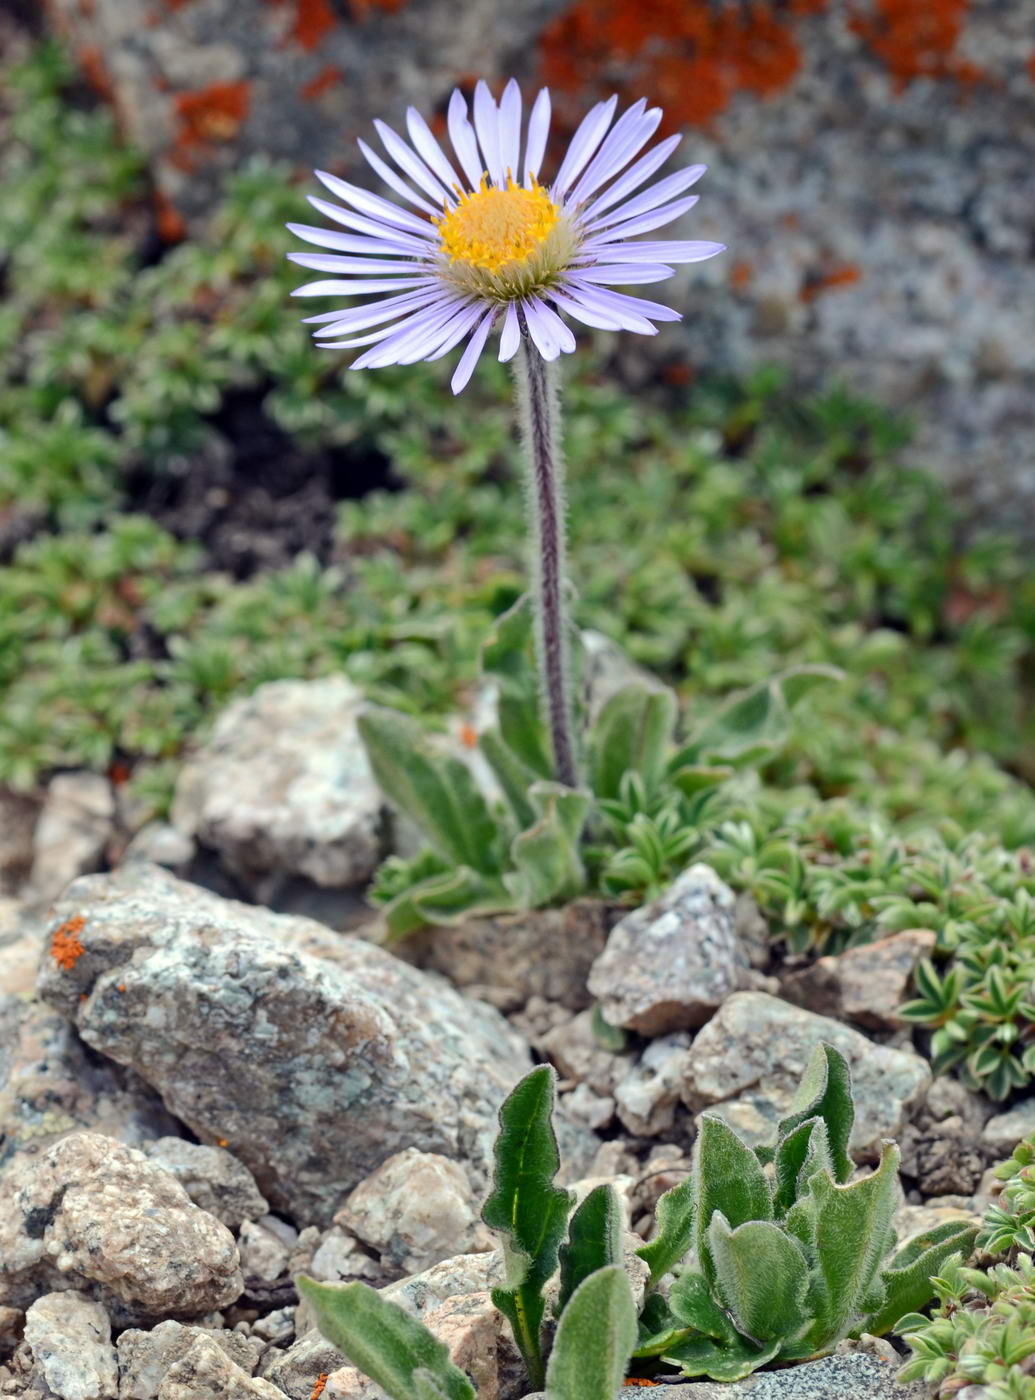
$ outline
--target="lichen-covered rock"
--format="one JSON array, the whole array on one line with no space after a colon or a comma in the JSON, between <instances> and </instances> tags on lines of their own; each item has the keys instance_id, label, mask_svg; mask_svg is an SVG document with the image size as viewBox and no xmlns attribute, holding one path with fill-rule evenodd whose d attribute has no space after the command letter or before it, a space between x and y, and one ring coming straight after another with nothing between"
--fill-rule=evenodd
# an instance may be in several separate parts
<instances>
[{"instance_id":1,"label":"lichen-covered rock","mask_svg":"<svg viewBox=\"0 0 1035 1400\"><path fill-rule=\"evenodd\" d=\"M251 1375L233 1362L222 1347L202 1331L195 1337L186 1353L169 1368L158 1388L156 1400L283 1400L282 1393L268 1381Z\"/></svg>"},{"instance_id":2,"label":"lichen-covered rock","mask_svg":"<svg viewBox=\"0 0 1035 1400\"><path fill-rule=\"evenodd\" d=\"M1021 1140L1035 1135L1035 1097L1031 1097L1006 1112L994 1116L985 1125L982 1136L983 1143L991 1153L1000 1158L1008 1158Z\"/></svg>"},{"instance_id":3,"label":"lichen-covered rock","mask_svg":"<svg viewBox=\"0 0 1035 1400\"><path fill-rule=\"evenodd\" d=\"M195 1204L236 1232L245 1221L254 1221L267 1214L268 1205L247 1168L230 1153L219 1147L191 1143L177 1137L163 1137L146 1145L145 1150L148 1157L177 1179Z\"/></svg>"},{"instance_id":4,"label":"lichen-covered rock","mask_svg":"<svg viewBox=\"0 0 1035 1400\"><path fill-rule=\"evenodd\" d=\"M44 1381L46 1395L51 1393L60 1400L116 1400L118 1393L118 1374L108 1315L100 1303L74 1291L64 1291L43 1295L29 1307L25 1319L24 1341L33 1359L33 1375Z\"/></svg>"},{"instance_id":5,"label":"lichen-covered rock","mask_svg":"<svg viewBox=\"0 0 1035 1400\"><path fill-rule=\"evenodd\" d=\"M284 680L260 686L252 695L233 701L221 714L209 739L181 770L173 808L173 823L181 833L218 852L224 865L258 895L272 890L280 876L304 876L323 887L350 887L368 880L383 852L383 800L376 785L355 723L363 700L360 691L342 676L308 681Z\"/></svg>"},{"instance_id":6,"label":"lichen-covered rock","mask_svg":"<svg viewBox=\"0 0 1035 1400\"><path fill-rule=\"evenodd\" d=\"M52 900L75 877L100 868L108 843L114 834L115 802L110 782L99 775L86 772L58 774L51 780L44 805L35 828L33 861L30 876L32 894L41 901Z\"/></svg>"},{"instance_id":7,"label":"lichen-covered rock","mask_svg":"<svg viewBox=\"0 0 1035 1400\"><path fill-rule=\"evenodd\" d=\"M47 964L40 975L41 995L75 1021L86 1044L138 1072L200 1139L223 1143L248 1167L271 1206L307 1223L328 1224L344 1195L392 1154L409 1146L449 1156L469 1166L476 1191L485 1185L499 1104L530 1064L528 1046L497 1012L362 940L335 935L318 923L223 899L156 868L135 863L108 874L77 881L54 912L55 921L82 918L81 953L69 967Z\"/></svg>"},{"instance_id":8,"label":"lichen-covered rock","mask_svg":"<svg viewBox=\"0 0 1035 1400\"><path fill-rule=\"evenodd\" d=\"M913 971L920 959L929 955L936 944L936 933L926 929L910 929L893 934L872 943L849 949L840 955L822 957L806 968L784 979L782 992L786 999L808 1009L871 1029L892 1030L905 1025L898 1011L905 999Z\"/></svg>"},{"instance_id":9,"label":"lichen-covered rock","mask_svg":"<svg viewBox=\"0 0 1035 1400\"><path fill-rule=\"evenodd\" d=\"M876 1160L882 1139L898 1137L910 1109L917 1103L932 1080L929 1063L910 1051L877 1045L855 1030L760 992L742 992L730 997L714 1018L699 1033L688 1051L682 1097L694 1111L707 1107L720 1114L754 1146L774 1140L777 1121L788 1111L814 1048L823 1041L831 1044L845 1056L851 1068L856 1114L851 1146L858 1155Z\"/></svg>"},{"instance_id":10,"label":"lichen-covered rock","mask_svg":"<svg viewBox=\"0 0 1035 1400\"><path fill-rule=\"evenodd\" d=\"M465 1171L455 1162L437 1154L411 1148L393 1155L354 1189L334 1219L379 1255L382 1263L391 1274L406 1275L417 1273L443 1260L471 1250L484 1249L492 1243L480 1221L480 1212Z\"/></svg>"},{"instance_id":11,"label":"lichen-covered rock","mask_svg":"<svg viewBox=\"0 0 1035 1400\"><path fill-rule=\"evenodd\" d=\"M172 1367L185 1357L199 1338L205 1338L219 1347L234 1366L250 1377L262 1352L262 1344L237 1332L221 1329L204 1329L167 1319L149 1331L130 1329L123 1331L116 1342L120 1380L119 1400L156 1400L163 1381Z\"/></svg>"},{"instance_id":12,"label":"lichen-covered rock","mask_svg":"<svg viewBox=\"0 0 1035 1400\"><path fill-rule=\"evenodd\" d=\"M180 1184L137 1150L93 1133L75 1133L62 1139L39 1155L22 1154L9 1163L0 1181L0 1302L23 1307L45 1292L74 1287L105 1304L115 1321L198 1316L234 1302L241 1293L242 1281L235 1242L226 1227L193 1204Z\"/></svg>"},{"instance_id":13,"label":"lichen-covered rock","mask_svg":"<svg viewBox=\"0 0 1035 1400\"><path fill-rule=\"evenodd\" d=\"M15 996L0 996L0 1166L19 1150L42 1147L68 1133L86 1129L138 1146L177 1130L178 1126L154 1091L130 1071L91 1056L66 1018L47 1006ZM40 941L34 941L38 962Z\"/></svg>"},{"instance_id":14,"label":"lichen-covered rock","mask_svg":"<svg viewBox=\"0 0 1035 1400\"><path fill-rule=\"evenodd\" d=\"M698 863L687 869L661 897L629 914L612 928L605 950L594 962L589 978L589 991L599 1000L603 1017L611 1024L652 1036L701 1026L733 991L743 984L748 962L737 943L734 928L735 896L710 867Z\"/></svg>"}]
</instances>

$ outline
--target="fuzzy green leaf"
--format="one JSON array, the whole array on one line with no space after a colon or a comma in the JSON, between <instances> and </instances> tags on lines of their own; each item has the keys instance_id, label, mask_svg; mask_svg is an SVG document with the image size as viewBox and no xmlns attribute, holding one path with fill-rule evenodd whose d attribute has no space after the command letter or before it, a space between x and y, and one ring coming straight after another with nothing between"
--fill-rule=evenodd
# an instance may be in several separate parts
<instances>
[{"instance_id":1,"label":"fuzzy green leaf","mask_svg":"<svg viewBox=\"0 0 1035 1400\"><path fill-rule=\"evenodd\" d=\"M907 1243L891 1260L881 1274L886 1294L880 1308L867 1319L863 1330L878 1336L887 1332L904 1316L925 1306L935 1294L932 1281L950 1255L959 1250L965 1258L970 1254L978 1233L978 1225L962 1220L944 1222Z\"/></svg>"},{"instance_id":2,"label":"fuzzy green leaf","mask_svg":"<svg viewBox=\"0 0 1035 1400\"><path fill-rule=\"evenodd\" d=\"M652 1289L662 1277L684 1259L694 1241L695 1183L692 1173L659 1198L655 1211L656 1233L652 1240L637 1250L638 1255L651 1267L649 1285Z\"/></svg>"},{"instance_id":3,"label":"fuzzy green leaf","mask_svg":"<svg viewBox=\"0 0 1035 1400\"><path fill-rule=\"evenodd\" d=\"M511 857L516 870L505 878L515 897L522 905L534 908L576 897L585 889L585 874L578 841L591 803L588 795L552 782L538 782L530 789L529 798L536 814L535 825L517 835L511 846Z\"/></svg>"},{"instance_id":4,"label":"fuzzy green leaf","mask_svg":"<svg viewBox=\"0 0 1035 1400\"><path fill-rule=\"evenodd\" d=\"M539 778L549 778L553 771L548 740L541 718L540 689L533 651L534 619L530 595L525 595L497 619L482 648L482 671L495 679L499 687L497 711L501 741L517 760Z\"/></svg>"},{"instance_id":5,"label":"fuzzy green leaf","mask_svg":"<svg viewBox=\"0 0 1035 1400\"><path fill-rule=\"evenodd\" d=\"M447 1347L401 1307L382 1298L378 1292L362 1282L326 1285L303 1275L296 1280L300 1295L313 1307L319 1332L353 1364L395 1400L412 1400L419 1384L414 1377L421 1372L446 1400L476 1400L475 1390L467 1376L450 1361ZM425 1396L432 1396L425 1381Z\"/></svg>"},{"instance_id":6,"label":"fuzzy green leaf","mask_svg":"<svg viewBox=\"0 0 1035 1400\"><path fill-rule=\"evenodd\" d=\"M688 1378L704 1375L716 1381L731 1382L743 1379L775 1357L779 1349L778 1342L765 1347L756 1347L747 1339L740 1337L732 1344L719 1343L710 1338L700 1337L679 1344L664 1353L662 1360L678 1368Z\"/></svg>"},{"instance_id":7,"label":"fuzzy green leaf","mask_svg":"<svg viewBox=\"0 0 1035 1400\"><path fill-rule=\"evenodd\" d=\"M757 1342L765 1344L792 1338L803 1329L803 1307L808 1285L808 1269L803 1250L775 1222L749 1221L732 1231L723 1214L717 1211L712 1217L709 1227L709 1244L716 1273L716 1286L740 1331Z\"/></svg>"},{"instance_id":8,"label":"fuzzy green leaf","mask_svg":"<svg viewBox=\"0 0 1035 1400\"><path fill-rule=\"evenodd\" d=\"M798 1125L779 1141L774 1157L776 1184L774 1199L775 1213L778 1218L785 1216L794 1205L803 1190L812 1171L824 1168L833 1171L829 1149L826 1125L821 1118L811 1118Z\"/></svg>"},{"instance_id":9,"label":"fuzzy green leaf","mask_svg":"<svg viewBox=\"0 0 1035 1400\"><path fill-rule=\"evenodd\" d=\"M707 1336L718 1340L732 1343L736 1337L736 1332L728 1316L719 1305L708 1281L702 1274L689 1270L680 1274L669 1291L668 1306L674 1320Z\"/></svg>"},{"instance_id":10,"label":"fuzzy green leaf","mask_svg":"<svg viewBox=\"0 0 1035 1400\"><path fill-rule=\"evenodd\" d=\"M712 1215L720 1210L732 1228L749 1221L773 1219L773 1197L762 1166L754 1153L720 1117L706 1113L700 1120L698 1134L694 1147L692 1178L695 1184L695 1240L699 1264L710 1282L714 1282L715 1275L708 1234Z\"/></svg>"},{"instance_id":11,"label":"fuzzy green leaf","mask_svg":"<svg viewBox=\"0 0 1035 1400\"><path fill-rule=\"evenodd\" d=\"M545 1400L611 1400L621 1386L637 1337L636 1310L628 1277L621 1266L608 1266L584 1279L572 1296L560 1318L546 1374Z\"/></svg>"},{"instance_id":12,"label":"fuzzy green leaf","mask_svg":"<svg viewBox=\"0 0 1035 1400\"><path fill-rule=\"evenodd\" d=\"M505 742L498 729L491 729L481 734L479 741L479 747L499 783L519 830L523 830L534 823L536 814L528 797L529 788L541 777L521 760Z\"/></svg>"},{"instance_id":13,"label":"fuzzy green leaf","mask_svg":"<svg viewBox=\"0 0 1035 1400\"><path fill-rule=\"evenodd\" d=\"M487 876L497 875L502 867L498 829L467 765L452 755L434 753L424 732L404 714L369 706L358 719L358 727L376 779L390 801L413 819L436 850L458 863Z\"/></svg>"},{"instance_id":14,"label":"fuzzy green leaf","mask_svg":"<svg viewBox=\"0 0 1035 1400\"><path fill-rule=\"evenodd\" d=\"M790 710L808 690L823 682L843 679L843 673L835 668L822 665L805 665L777 675L734 698L692 735L691 740L670 762L670 773L706 760L734 763L740 767L754 762L783 745L790 734Z\"/></svg>"},{"instance_id":15,"label":"fuzzy green leaf","mask_svg":"<svg viewBox=\"0 0 1035 1400\"><path fill-rule=\"evenodd\" d=\"M559 1249L560 1285L555 1312L559 1316L582 1281L598 1270L622 1262L622 1215L615 1192L610 1185L604 1184L593 1189L576 1209L569 1222L568 1241Z\"/></svg>"},{"instance_id":16,"label":"fuzzy green leaf","mask_svg":"<svg viewBox=\"0 0 1035 1400\"><path fill-rule=\"evenodd\" d=\"M621 781L626 772L637 772L649 793L655 789L664 769L666 754L671 742L677 714L677 703L674 693L667 688L634 684L625 687L612 696L601 709L590 734L589 749L592 788L598 798L613 799L619 797Z\"/></svg>"},{"instance_id":17,"label":"fuzzy green leaf","mask_svg":"<svg viewBox=\"0 0 1035 1400\"><path fill-rule=\"evenodd\" d=\"M791 1113L780 1122L778 1132L781 1140L792 1133L807 1120L818 1117L826 1123L826 1138L835 1179L842 1183L848 1180L854 1167L848 1148L854 1121L854 1111L850 1071L845 1057L830 1044L822 1043L815 1048L793 1102Z\"/></svg>"},{"instance_id":18,"label":"fuzzy green leaf","mask_svg":"<svg viewBox=\"0 0 1035 1400\"><path fill-rule=\"evenodd\" d=\"M552 1122L556 1075L546 1064L535 1069L522 1079L504 1102L499 1113L500 1131L495 1144L494 1187L482 1211L484 1222L501 1236L506 1271L506 1287L493 1290L493 1301L509 1320L533 1384L541 1386L543 1375L540 1334L545 1308L543 1287L555 1270L573 1195L552 1184L560 1163Z\"/></svg>"},{"instance_id":19,"label":"fuzzy green leaf","mask_svg":"<svg viewBox=\"0 0 1035 1400\"><path fill-rule=\"evenodd\" d=\"M456 923L471 915L506 912L515 909L515 900L501 881L488 878L465 866L457 866L451 870L428 878L401 893L386 906L383 913L389 943L427 925Z\"/></svg>"}]
</instances>

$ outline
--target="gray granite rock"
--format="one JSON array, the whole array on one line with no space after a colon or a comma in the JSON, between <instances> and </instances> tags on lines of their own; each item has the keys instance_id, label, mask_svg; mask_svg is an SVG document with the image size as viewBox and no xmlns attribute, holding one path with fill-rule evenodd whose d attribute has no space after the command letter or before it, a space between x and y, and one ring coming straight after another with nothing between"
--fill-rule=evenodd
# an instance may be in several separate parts
<instances>
[{"instance_id":1,"label":"gray granite rock","mask_svg":"<svg viewBox=\"0 0 1035 1400\"><path fill-rule=\"evenodd\" d=\"M877 1045L856 1030L759 992L740 992L729 998L714 1018L700 1031L687 1054L683 1098L694 1111L708 1107L721 1115L754 1146L774 1139L777 1120L786 1113L814 1048L823 1041L843 1052L851 1067L856 1114L851 1146L856 1155L876 1160L882 1139L898 1137L910 1111L931 1083L930 1065L912 1051Z\"/></svg>"},{"instance_id":2,"label":"gray granite rock","mask_svg":"<svg viewBox=\"0 0 1035 1400\"><path fill-rule=\"evenodd\" d=\"M899 1014L899 1008L906 999L912 973L920 959L930 955L936 943L936 933L926 929L910 929L893 934L872 943L849 949L836 957L826 956L783 980L782 995L797 1005L871 1029L894 1030L905 1024Z\"/></svg>"},{"instance_id":3,"label":"gray granite rock","mask_svg":"<svg viewBox=\"0 0 1035 1400\"><path fill-rule=\"evenodd\" d=\"M267 1214L268 1205L247 1168L230 1153L219 1147L190 1143L178 1137L164 1137L146 1145L145 1150L148 1157L178 1180L194 1203L236 1232L245 1221L254 1221Z\"/></svg>"},{"instance_id":4,"label":"gray granite rock","mask_svg":"<svg viewBox=\"0 0 1035 1400\"><path fill-rule=\"evenodd\" d=\"M223 864L257 896L269 894L284 877L304 876L323 887L348 887L364 883L374 871L383 853L383 800L373 778L356 725L363 695L343 676L316 680L271 682L226 707L205 744L185 763L178 780L172 814L174 826L185 836L218 852Z\"/></svg>"},{"instance_id":5,"label":"gray granite rock","mask_svg":"<svg viewBox=\"0 0 1035 1400\"><path fill-rule=\"evenodd\" d=\"M686 1069L690 1040L688 1032L676 1032L651 1042L644 1050L636 1064L614 1089L618 1117L627 1131L636 1136L653 1137L666 1133L672 1126Z\"/></svg>"},{"instance_id":6,"label":"gray granite rock","mask_svg":"<svg viewBox=\"0 0 1035 1400\"><path fill-rule=\"evenodd\" d=\"M221 1345L202 1331L195 1337L186 1353L169 1368L159 1386L155 1400L282 1400L282 1392L266 1380L252 1376L233 1362Z\"/></svg>"},{"instance_id":7,"label":"gray granite rock","mask_svg":"<svg viewBox=\"0 0 1035 1400\"><path fill-rule=\"evenodd\" d=\"M28 878L33 858L33 833L39 815L40 803L35 796L18 793L0 787L0 896L17 896Z\"/></svg>"},{"instance_id":8,"label":"gray granite rock","mask_svg":"<svg viewBox=\"0 0 1035 1400\"><path fill-rule=\"evenodd\" d=\"M603 1017L611 1024L652 1036L701 1026L743 982L748 960L737 945L734 929L734 895L709 866L691 865L660 898L624 917L611 931L605 950L594 962L589 978L589 991L599 1000Z\"/></svg>"},{"instance_id":9,"label":"gray granite rock","mask_svg":"<svg viewBox=\"0 0 1035 1400\"><path fill-rule=\"evenodd\" d=\"M101 868L107 847L115 831L115 801L110 782L99 775L86 772L58 774L51 781L34 833L34 852L29 884L34 897L44 902L56 898L68 883L78 876Z\"/></svg>"},{"instance_id":10,"label":"gray granite rock","mask_svg":"<svg viewBox=\"0 0 1035 1400\"><path fill-rule=\"evenodd\" d=\"M41 1296L28 1308L25 1319L24 1341L33 1359L33 1373L43 1381L48 1392L62 1400L115 1400L118 1393L118 1374L108 1315L100 1303L74 1291L62 1291Z\"/></svg>"},{"instance_id":11,"label":"gray granite rock","mask_svg":"<svg viewBox=\"0 0 1035 1400\"><path fill-rule=\"evenodd\" d=\"M227 1228L193 1204L179 1183L137 1150L96 1134L76 1133L63 1138L40 1155L22 1154L9 1163L0 1181L0 1302L23 1307L44 1292L75 1287L106 1305L114 1321L198 1316L236 1301L243 1287L236 1246Z\"/></svg>"},{"instance_id":12,"label":"gray granite rock","mask_svg":"<svg viewBox=\"0 0 1035 1400\"><path fill-rule=\"evenodd\" d=\"M119 1400L156 1400L161 1384L172 1366L185 1357L199 1338L206 1338L217 1345L234 1365L247 1375L252 1375L263 1346L237 1332L221 1329L204 1329L167 1319L150 1330L128 1329L120 1334L117 1343L119 1374Z\"/></svg>"},{"instance_id":13,"label":"gray granite rock","mask_svg":"<svg viewBox=\"0 0 1035 1400\"><path fill-rule=\"evenodd\" d=\"M1035 1097L1031 1097L1004 1113L998 1114L990 1119L985 1126L982 1135L982 1141L991 1153L1002 1159L1009 1157L1019 1142L1023 1139L1035 1136Z\"/></svg>"},{"instance_id":14,"label":"gray granite rock","mask_svg":"<svg viewBox=\"0 0 1035 1400\"><path fill-rule=\"evenodd\" d=\"M407 1147L444 1154L469 1166L476 1191L485 1185L499 1104L530 1064L527 1043L493 1010L362 940L335 935L320 924L223 899L156 868L134 863L105 876L84 878L69 889L53 918L83 917L82 954L69 969L49 963L41 972L41 994L75 1022L87 1045L138 1072L200 1138L226 1146L248 1167L271 1206L306 1223L329 1223L343 1196L389 1156ZM570 1145L596 1146L585 1132Z\"/></svg>"}]
</instances>

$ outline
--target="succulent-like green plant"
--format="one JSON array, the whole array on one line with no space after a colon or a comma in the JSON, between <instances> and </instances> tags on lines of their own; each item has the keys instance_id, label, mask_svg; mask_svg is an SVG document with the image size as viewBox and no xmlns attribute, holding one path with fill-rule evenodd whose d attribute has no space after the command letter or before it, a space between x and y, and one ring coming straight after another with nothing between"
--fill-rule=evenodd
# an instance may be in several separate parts
<instances>
[{"instance_id":1,"label":"succulent-like green plant","mask_svg":"<svg viewBox=\"0 0 1035 1400\"><path fill-rule=\"evenodd\" d=\"M855 1180L848 1148L854 1117L848 1065L838 1051L827 1045L817 1047L791 1113L781 1122L776 1149L751 1151L719 1116L702 1116L690 1176L658 1202L656 1236L637 1251L651 1271L639 1320L623 1264L621 1213L613 1188L597 1186L572 1213L573 1195L554 1185L560 1159L552 1127L555 1076L547 1065L535 1069L520 1082L501 1108L494 1185L483 1214L504 1247L505 1283L491 1295L511 1327L534 1389L545 1385L547 1400L610 1400L631 1365L636 1375L677 1372L736 1380L771 1362L795 1362L826 1353L846 1336L889 1330L903 1314L924 1304L933 1294L932 1275L953 1252L970 1249L977 1227L955 1221L936 1227L895 1253L891 1218L897 1205L897 1148L886 1143L878 1169ZM407 1400L406 1385L435 1385L453 1400L469 1400L438 1344L410 1318L362 1284L324 1285L303 1278L298 1286L314 1305L323 1334L398 1400ZM547 1359L548 1287L554 1277L556 1333Z\"/></svg>"},{"instance_id":2,"label":"succulent-like green plant","mask_svg":"<svg viewBox=\"0 0 1035 1400\"><path fill-rule=\"evenodd\" d=\"M998 1201L988 1207L977 1243L982 1266L966 1267L967 1251L952 1254L932 1282L940 1306L929 1318L916 1312L900 1318L895 1330L904 1336L914 1354L899 1373L902 1381L927 1380L938 1396L952 1396L967 1385L977 1385L984 1400L1035 1400L1035 1137L1020 1143L1011 1158L996 1168L996 1176L1005 1183Z\"/></svg>"}]
</instances>

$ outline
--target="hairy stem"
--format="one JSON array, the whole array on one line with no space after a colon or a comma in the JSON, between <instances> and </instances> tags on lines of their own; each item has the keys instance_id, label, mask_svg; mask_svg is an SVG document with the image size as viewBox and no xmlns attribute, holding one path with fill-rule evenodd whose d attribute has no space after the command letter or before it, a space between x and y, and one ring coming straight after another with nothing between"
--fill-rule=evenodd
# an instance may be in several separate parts
<instances>
[{"instance_id":1,"label":"hairy stem","mask_svg":"<svg viewBox=\"0 0 1035 1400\"><path fill-rule=\"evenodd\" d=\"M565 587L566 530L563 461L560 444L560 421L554 365L543 360L524 330L521 348L516 359L516 378L526 461L528 507L532 548L533 597L536 616L536 647L542 687L544 715L550 735L556 780L572 788L578 785L571 709Z\"/></svg>"}]
</instances>

